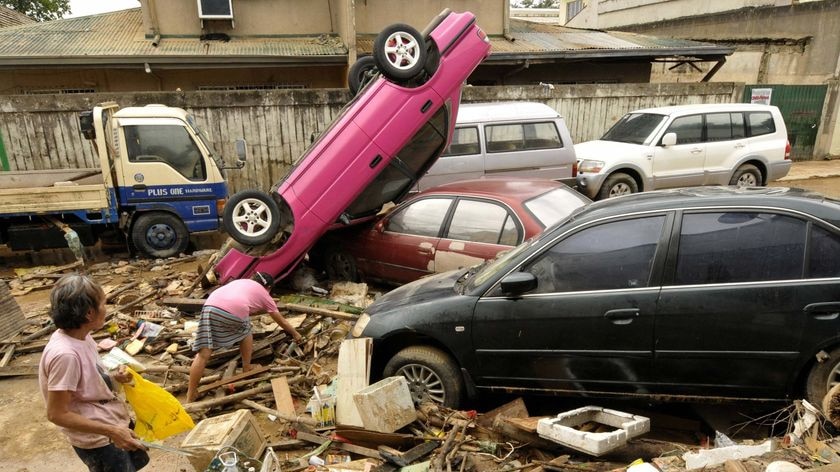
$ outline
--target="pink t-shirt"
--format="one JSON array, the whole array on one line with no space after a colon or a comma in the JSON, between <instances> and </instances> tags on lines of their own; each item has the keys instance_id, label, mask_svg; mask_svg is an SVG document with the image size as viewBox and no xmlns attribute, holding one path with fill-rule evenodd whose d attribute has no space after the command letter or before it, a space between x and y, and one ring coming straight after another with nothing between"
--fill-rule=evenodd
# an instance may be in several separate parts
<instances>
[{"instance_id":1,"label":"pink t-shirt","mask_svg":"<svg viewBox=\"0 0 840 472\"><path fill-rule=\"evenodd\" d=\"M236 279L213 291L208 297L204 304L219 308L245 320L250 314L277 312L277 305L264 287L254 280L246 279Z\"/></svg>"},{"instance_id":2,"label":"pink t-shirt","mask_svg":"<svg viewBox=\"0 0 840 472\"><path fill-rule=\"evenodd\" d=\"M130 420L126 406L108 387L96 367L100 361L95 342L89 333L84 340L79 340L66 334L61 330L57 330L51 337L43 352L39 366L39 382L42 393L46 402L48 391L72 391L69 410L86 418L113 425L128 426ZM82 432L61 427L62 432L67 436L71 444L77 447L87 449L105 446L110 442L109 438L102 435Z\"/></svg>"}]
</instances>

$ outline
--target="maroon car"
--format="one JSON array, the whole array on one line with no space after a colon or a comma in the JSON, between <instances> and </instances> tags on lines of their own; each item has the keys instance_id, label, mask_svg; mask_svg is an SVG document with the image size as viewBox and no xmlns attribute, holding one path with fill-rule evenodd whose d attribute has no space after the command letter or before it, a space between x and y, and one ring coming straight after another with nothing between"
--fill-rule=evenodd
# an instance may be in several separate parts
<instances>
[{"instance_id":1,"label":"maroon car","mask_svg":"<svg viewBox=\"0 0 840 472\"><path fill-rule=\"evenodd\" d=\"M527 179L479 179L452 183L428 189L392 209L369 224L332 231L326 234L311 253L314 264L323 267L333 279L355 280L362 277L397 283L407 283L426 275L474 265L492 258L542 231L547 227L563 219L590 200L563 184L549 180Z\"/></svg>"}]
</instances>

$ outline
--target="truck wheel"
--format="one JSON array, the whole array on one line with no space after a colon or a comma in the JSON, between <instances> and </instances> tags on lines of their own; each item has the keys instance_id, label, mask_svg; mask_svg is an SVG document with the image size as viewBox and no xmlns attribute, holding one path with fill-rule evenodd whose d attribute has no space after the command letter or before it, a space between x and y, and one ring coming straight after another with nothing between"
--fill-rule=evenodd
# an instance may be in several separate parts
<instances>
[{"instance_id":1,"label":"truck wheel","mask_svg":"<svg viewBox=\"0 0 840 472\"><path fill-rule=\"evenodd\" d=\"M461 375L455 362L450 356L441 350L430 346L411 346L400 351L388 361L383 371L383 377L398 376L404 376L407 380L413 401L418 404L424 401L430 401L451 408L458 408L461 400L464 387Z\"/></svg>"},{"instance_id":2,"label":"truck wheel","mask_svg":"<svg viewBox=\"0 0 840 472\"><path fill-rule=\"evenodd\" d=\"M737 169L730 180L729 185L733 185L739 187L754 187L761 186L763 181L761 171L753 165L749 164L744 164Z\"/></svg>"},{"instance_id":3,"label":"truck wheel","mask_svg":"<svg viewBox=\"0 0 840 472\"><path fill-rule=\"evenodd\" d=\"M232 196L225 206L223 221L224 228L236 242L250 246L257 246L271 241L280 227L280 211L276 202L265 192L251 189L238 192Z\"/></svg>"},{"instance_id":4,"label":"truck wheel","mask_svg":"<svg viewBox=\"0 0 840 472\"><path fill-rule=\"evenodd\" d=\"M348 86L350 91L353 96L357 95L360 90L369 82L373 79L378 71L376 67L375 61L372 56L365 56L360 58L350 67L348 75Z\"/></svg>"},{"instance_id":5,"label":"truck wheel","mask_svg":"<svg viewBox=\"0 0 840 472\"><path fill-rule=\"evenodd\" d=\"M634 179L629 175L624 173L616 173L609 176L604 182L598 194L596 199L599 200L638 192L638 185Z\"/></svg>"},{"instance_id":6,"label":"truck wheel","mask_svg":"<svg viewBox=\"0 0 840 472\"><path fill-rule=\"evenodd\" d=\"M175 256L185 251L189 242L189 233L184 223L175 215L168 213L157 212L141 214L134 223L131 232L131 240L135 247L142 252L152 257L163 258Z\"/></svg>"},{"instance_id":7,"label":"truck wheel","mask_svg":"<svg viewBox=\"0 0 840 472\"><path fill-rule=\"evenodd\" d=\"M395 83L403 84L407 81L416 77L420 74L426 64L427 50L421 34L413 27L403 24L393 24L381 31L374 41L374 57L376 66L383 75Z\"/></svg>"}]
</instances>

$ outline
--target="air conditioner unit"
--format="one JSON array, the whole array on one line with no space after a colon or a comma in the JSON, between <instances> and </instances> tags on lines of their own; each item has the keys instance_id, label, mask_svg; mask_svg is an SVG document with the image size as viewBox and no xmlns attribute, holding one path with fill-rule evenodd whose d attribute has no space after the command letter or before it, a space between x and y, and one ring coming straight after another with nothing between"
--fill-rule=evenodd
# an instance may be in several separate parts
<instances>
[{"instance_id":1,"label":"air conditioner unit","mask_svg":"<svg viewBox=\"0 0 840 472\"><path fill-rule=\"evenodd\" d=\"M197 0L198 4L199 19L233 19L232 0Z\"/></svg>"}]
</instances>

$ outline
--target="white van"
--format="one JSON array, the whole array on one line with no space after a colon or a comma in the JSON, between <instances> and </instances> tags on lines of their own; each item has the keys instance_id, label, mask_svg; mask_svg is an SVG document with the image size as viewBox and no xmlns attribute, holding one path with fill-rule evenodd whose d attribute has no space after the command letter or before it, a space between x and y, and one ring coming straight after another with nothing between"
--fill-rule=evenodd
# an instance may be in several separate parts
<instances>
[{"instance_id":1,"label":"white van","mask_svg":"<svg viewBox=\"0 0 840 472\"><path fill-rule=\"evenodd\" d=\"M575 151L570 134L563 118L557 111L542 103L524 102L462 104L459 109L454 133L449 147L418 183L420 190L455 181L480 178L487 176L506 176L558 180L571 185L575 184L576 162Z\"/></svg>"},{"instance_id":2,"label":"white van","mask_svg":"<svg viewBox=\"0 0 840 472\"><path fill-rule=\"evenodd\" d=\"M789 143L785 124L779 109L775 106L752 104L700 104L644 109L631 112L620 119L601 139L577 144L578 171L577 178L578 190L593 199L601 199L640 191L687 186L714 185L759 186L787 175L791 165Z\"/></svg>"}]
</instances>

